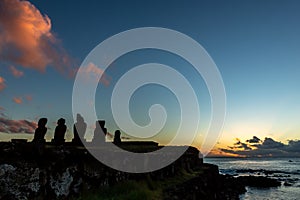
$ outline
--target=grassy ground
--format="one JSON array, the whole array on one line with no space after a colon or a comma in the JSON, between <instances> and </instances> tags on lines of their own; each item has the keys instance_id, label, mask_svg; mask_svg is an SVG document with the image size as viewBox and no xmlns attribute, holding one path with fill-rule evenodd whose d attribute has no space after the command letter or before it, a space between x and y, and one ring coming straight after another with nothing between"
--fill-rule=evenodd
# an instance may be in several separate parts
<instances>
[{"instance_id":1,"label":"grassy ground","mask_svg":"<svg viewBox=\"0 0 300 200\"><path fill-rule=\"evenodd\" d=\"M187 172L183 170L179 174L174 177L165 179L167 180L153 181L148 175L145 180L137 181L127 181L117 184L112 187L105 187L100 189L96 191L87 191L83 192L81 196L76 200L158 200L163 199L163 193L164 189L171 187L184 182L194 177L198 176L200 172Z\"/></svg>"}]
</instances>

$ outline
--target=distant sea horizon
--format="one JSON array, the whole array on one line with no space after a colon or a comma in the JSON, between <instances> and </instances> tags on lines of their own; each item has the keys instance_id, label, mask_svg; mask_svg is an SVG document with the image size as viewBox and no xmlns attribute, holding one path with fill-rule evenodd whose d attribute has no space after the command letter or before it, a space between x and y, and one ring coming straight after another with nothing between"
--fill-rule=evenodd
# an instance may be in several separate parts
<instances>
[{"instance_id":1,"label":"distant sea horizon","mask_svg":"<svg viewBox=\"0 0 300 200\"><path fill-rule=\"evenodd\" d=\"M251 187L247 187L247 192L239 197L242 200L270 200L274 199L279 200L296 200L300 198L300 158L296 157L249 157L245 158L237 157L205 157L204 160L205 163L209 163L217 165L221 174L227 174L235 176L246 176L250 175L257 176L267 176L278 180L282 183L280 187L266 188L266 189Z\"/></svg>"}]
</instances>

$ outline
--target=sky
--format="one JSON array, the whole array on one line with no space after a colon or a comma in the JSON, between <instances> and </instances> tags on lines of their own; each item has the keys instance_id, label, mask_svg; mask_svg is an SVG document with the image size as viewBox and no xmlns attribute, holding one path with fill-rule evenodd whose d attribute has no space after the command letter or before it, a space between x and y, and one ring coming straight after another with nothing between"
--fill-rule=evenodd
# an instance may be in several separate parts
<instances>
[{"instance_id":1,"label":"sky","mask_svg":"<svg viewBox=\"0 0 300 200\"><path fill-rule=\"evenodd\" d=\"M206 1L98 1L94 0L82 1L57 0L39 1L1 0L0 6L0 140L8 140L12 138L32 138L38 117L48 117L48 128L47 139L51 139L57 120L61 117L65 118L68 126L67 138L72 139L72 91L77 70L90 51L107 38L123 31L141 27L161 27L175 30L184 33L202 45L214 61L218 68L223 79L227 97L226 114L223 130L211 155L260 156L285 155L293 151L299 157L300 147L298 142L300 130L300 94L299 89L300 77L300 2L296 0ZM200 148L203 138L203 134L208 128L211 115L210 97L204 81L187 61L171 53L151 49L131 52L115 60L105 73L105 77L98 85L95 102L91 102L96 108L98 118L107 120L106 125L110 133L119 128L114 121L110 108L110 101L112 90L120 77L135 66L151 62L162 63L171 66L185 76L190 82L200 103L201 117L198 134L193 145ZM157 85L148 85L138 89L134 94L130 103L130 109L133 120L141 126L149 124L148 108L157 103L164 105L169 117L162 131L154 139L165 145L173 136L180 123L180 111L178 102L172 93L167 89ZM90 72L103 75L102 71L90 66ZM91 139L93 126L91 126L86 138ZM259 138L254 142L249 142L254 138ZM106 57L110 61L110 54ZM182 139L184 145L184 135Z\"/></svg>"}]
</instances>

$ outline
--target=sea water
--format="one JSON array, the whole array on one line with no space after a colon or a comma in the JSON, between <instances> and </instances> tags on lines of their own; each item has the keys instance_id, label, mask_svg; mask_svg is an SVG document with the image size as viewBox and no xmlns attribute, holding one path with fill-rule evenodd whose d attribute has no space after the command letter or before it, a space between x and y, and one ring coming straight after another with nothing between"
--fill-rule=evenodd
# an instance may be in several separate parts
<instances>
[{"instance_id":1,"label":"sea water","mask_svg":"<svg viewBox=\"0 0 300 200\"><path fill-rule=\"evenodd\" d=\"M265 189L252 187L247 187L247 192L239 197L243 200L300 200L300 158L205 158L203 162L214 164L219 166L219 170L221 174L229 174L235 176L245 176L249 175L260 176L267 176L272 178L277 179L282 182L282 185L278 187L274 187ZM291 185L289 186L285 186L284 183Z\"/></svg>"}]
</instances>

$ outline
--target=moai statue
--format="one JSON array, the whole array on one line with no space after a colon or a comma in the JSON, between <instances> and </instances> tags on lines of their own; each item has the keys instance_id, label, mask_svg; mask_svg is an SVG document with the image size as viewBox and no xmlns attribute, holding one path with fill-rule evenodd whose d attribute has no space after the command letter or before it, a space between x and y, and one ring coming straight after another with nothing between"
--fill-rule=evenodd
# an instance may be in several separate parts
<instances>
[{"instance_id":1,"label":"moai statue","mask_svg":"<svg viewBox=\"0 0 300 200\"><path fill-rule=\"evenodd\" d=\"M122 144L121 143L121 134L120 130L116 130L114 136L113 144L114 143L116 145Z\"/></svg>"},{"instance_id":2,"label":"moai statue","mask_svg":"<svg viewBox=\"0 0 300 200\"><path fill-rule=\"evenodd\" d=\"M54 138L53 142L57 145L61 145L64 144L65 140L66 139L64 139L67 128L65 124L65 119L61 118L57 121L57 125L55 129Z\"/></svg>"},{"instance_id":3,"label":"moai statue","mask_svg":"<svg viewBox=\"0 0 300 200\"><path fill-rule=\"evenodd\" d=\"M77 114L77 122L75 123L73 127L74 137L72 140L72 143L76 145L81 146L83 145L81 139L79 138L82 138L83 140L86 131L87 125L85 122L83 117L79 114Z\"/></svg>"},{"instance_id":4,"label":"moai statue","mask_svg":"<svg viewBox=\"0 0 300 200\"><path fill-rule=\"evenodd\" d=\"M48 120L46 119L48 118L40 118L38 122L38 127L35 131L34 136L34 138L32 142L34 143L34 150L39 156L43 155L44 151L45 143L46 141L44 137L45 137L47 130L46 125Z\"/></svg>"},{"instance_id":5,"label":"moai statue","mask_svg":"<svg viewBox=\"0 0 300 200\"><path fill-rule=\"evenodd\" d=\"M93 141L92 141L94 146L100 146L105 144L105 138L107 133L107 129L105 127L105 121L103 120L99 120L95 122L96 127L94 131L94 134Z\"/></svg>"}]
</instances>

